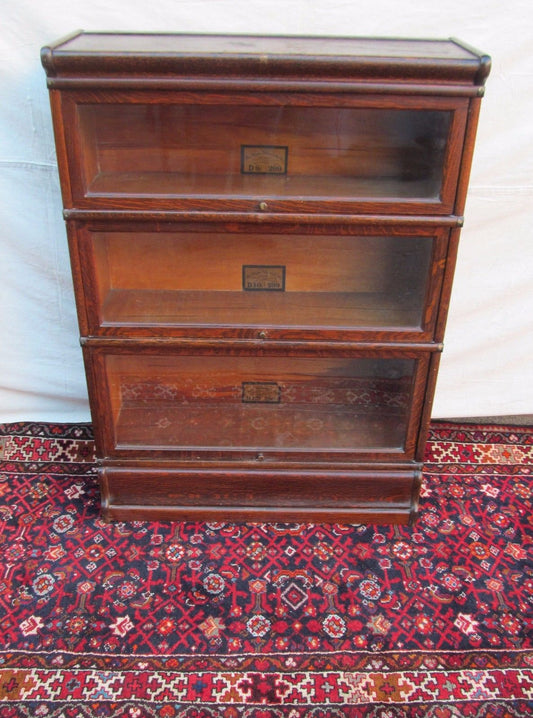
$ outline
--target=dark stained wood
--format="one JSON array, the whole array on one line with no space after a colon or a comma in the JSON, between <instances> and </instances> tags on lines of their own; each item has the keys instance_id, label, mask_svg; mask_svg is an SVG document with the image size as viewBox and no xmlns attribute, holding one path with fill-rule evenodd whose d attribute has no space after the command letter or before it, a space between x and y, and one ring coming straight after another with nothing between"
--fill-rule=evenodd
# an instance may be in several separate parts
<instances>
[{"instance_id":1,"label":"dark stained wood","mask_svg":"<svg viewBox=\"0 0 533 718\"><path fill-rule=\"evenodd\" d=\"M427 376L427 383L424 392L424 403L419 407L420 415L420 428L414 453L414 456L417 461L423 461L428 435L428 430L431 417L431 412L441 355L438 351L431 354Z\"/></svg>"},{"instance_id":2,"label":"dark stained wood","mask_svg":"<svg viewBox=\"0 0 533 718\"><path fill-rule=\"evenodd\" d=\"M478 87L483 85L490 68L490 58L456 40L422 40L359 38L192 35L182 34L85 33L81 32L43 48L41 56L51 84L67 79L73 81L96 76L147 81L154 77L212 77L233 79L254 78L261 80L276 78L296 78L300 81L339 79L364 82L373 81L426 84L436 83Z\"/></svg>"},{"instance_id":3,"label":"dark stained wood","mask_svg":"<svg viewBox=\"0 0 533 718\"><path fill-rule=\"evenodd\" d=\"M184 228L194 227L201 223L214 222L222 226L226 223L231 223L233 230L246 232L251 225L271 226L282 225L282 231L290 233L299 231L302 226L312 225L317 226L336 225L338 234L350 233L350 227L364 227L375 230L379 233L390 234L402 233L402 227L409 227L414 234L427 227L448 228L462 226L464 219L453 214L444 216L436 215L419 215L345 214L303 213L279 214L267 212L207 211L198 212L176 210L172 211L154 210L112 209L103 208L92 210L76 208L65 208L63 214L65 219L74 222L119 222L157 223L158 227L179 221Z\"/></svg>"},{"instance_id":4,"label":"dark stained wood","mask_svg":"<svg viewBox=\"0 0 533 718\"><path fill-rule=\"evenodd\" d=\"M48 78L61 185L100 476L103 516L107 520L321 521L395 523L414 522L418 508L422 463L445 326L483 86L491 59L457 40L211 36L163 34L79 33L42 48L42 61Z\"/></svg>"},{"instance_id":5,"label":"dark stained wood","mask_svg":"<svg viewBox=\"0 0 533 718\"><path fill-rule=\"evenodd\" d=\"M473 98L470 102L463 150L463 154L461 159L463 170L460 175L457 187L457 192L455 204L457 214L462 215L464 211L465 205L473 153L481 103L481 98Z\"/></svg>"},{"instance_id":6,"label":"dark stained wood","mask_svg":"<svg viewBox=\"0 0 533 718\"><path fill-rule=\"evenodd\" d=\"M187 469L176 465L171 467L107 467L102 470L100 478L104 496L104 518L111 520L162 516L173 519L187 517L193 520L206 515L213 520L244 520L261 521L268 520L315 521L346 521L407 522L411 517L413 483L417 482L421 470L416 466L395 471L375 469L343 472L311 471L303 478L298 471L232 470ZM150 505L146 503L146 485L150 486Z\"/></svg>"}]
</instances>

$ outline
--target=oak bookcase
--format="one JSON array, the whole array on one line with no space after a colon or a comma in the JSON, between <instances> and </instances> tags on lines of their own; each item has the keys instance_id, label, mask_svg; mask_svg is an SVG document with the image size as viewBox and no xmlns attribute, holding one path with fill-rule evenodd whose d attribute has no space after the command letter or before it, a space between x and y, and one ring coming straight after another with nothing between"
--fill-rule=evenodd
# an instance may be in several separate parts
<instances>
[{"instance_id":1,"label":"oak bookcase","mask_svg":"<svg viewBox=\"0 0 533 718\"><path fill-rule=\"evenodd\" d=\"M50 93L60 177L99 468L103 516L110 521L136 519L238 521L408 522L416 516L423 456L447 312L481 97L490 59L456 40L421 40L90 33L79 32L41 50Z\"/></svg>"}]
</instances>

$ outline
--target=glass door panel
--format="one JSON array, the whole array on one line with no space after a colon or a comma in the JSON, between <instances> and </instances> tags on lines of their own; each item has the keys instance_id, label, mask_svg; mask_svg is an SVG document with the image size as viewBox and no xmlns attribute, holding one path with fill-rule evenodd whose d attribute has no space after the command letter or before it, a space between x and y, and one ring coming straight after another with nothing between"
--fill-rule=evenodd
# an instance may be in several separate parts
<instances>
[{"instance_id":1,"label":"glass door panel","mask_svg":"<svg viewBox=\"0 0 533 718\"><path fill-rule=\"evenodd\" d=\"M357 107L256 106L231 104L140 104L101 103L77 105L78 127L85 154L82 183L85 196L105 198L119 197L203 199L322 200L395 202L414 201L439 201L442 187L453 112L439 109L397 109Z\"/></svg>"},{"instance_id":2,"label":"glass door panel","mask_svg":"<svg viewBox=\"0 0 533 718\"><path fill-rule=\"evenodd\" d=\"M419 331L423 328L432 254L435 250L435 236L349 236L335 235L227 232L214 230L201 232L171 231L150 232L94 231L85 236L95 275L88 287L96 286L97 324L106 327L290 327L304 329L342 329Z\"/></svg>"},{"instance_id":3,"label":"glass door panel","mask_svg":"<svg viewBox=\"0 0 533 718\"><path fill-rule=\"evenodd\" d=\"M405 445L414 380L416 361L411 359L386 358L325 358L254 356L199 356L106 354L105 361L116 449L141 450L230 451L383 452L401 452Z\"/></svg>"}]
</instances>

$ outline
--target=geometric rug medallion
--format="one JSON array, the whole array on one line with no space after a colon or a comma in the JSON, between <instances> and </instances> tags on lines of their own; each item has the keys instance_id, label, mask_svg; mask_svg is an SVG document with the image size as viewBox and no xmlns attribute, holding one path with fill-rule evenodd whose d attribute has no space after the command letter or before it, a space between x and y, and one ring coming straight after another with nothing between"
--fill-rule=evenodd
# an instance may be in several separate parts
<instances>
[{"instance_id":1,"label":"geometric rug medallion","mask_svg":"<svg viewBox=\"0 0 533 718\"><path fill-rule=\"evenodd\" d=\"M17 423L0 426L0 718L267 718L420 717L429 718L482 717L503 718L533 715L533 427L479 426L433 422L427 449L419 517L413 526L132 522L107 524L100 519L91 425Z\"/></svg>"}]
</instances>

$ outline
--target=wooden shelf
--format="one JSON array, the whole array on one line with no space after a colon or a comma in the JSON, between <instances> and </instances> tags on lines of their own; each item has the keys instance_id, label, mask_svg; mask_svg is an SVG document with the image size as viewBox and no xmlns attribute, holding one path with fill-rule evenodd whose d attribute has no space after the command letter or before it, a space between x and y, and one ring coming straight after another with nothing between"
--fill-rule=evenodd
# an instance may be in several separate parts
<instances>
[{"instance_id":1,"label":"wooden shelf","mask_svg":"<svg viewBox=\"0 0 533 718\"><path fill-rule=\"evenodd\" d=\"M108 292L102 311L102 326L196 326L201 327L230 326L275 327L292 326L306 328L382 329L387 328L416 330L420 328L421 303L418 297L412 296L401 298L385 294L334 292L261 292L138 290L121 290L115 289Z\"/></svg>"},{"instance_id":2,"label":"wooden shelf","mask_svg":"<svg viewBox=\"0 0 533 718\"><path fill-rule=\"evenodd\" d=\"M361 414L349 406L330 405L326 406L292 405L240 405L219 403L197 405L152 404L122 405L116 425L116 442L119 449L155 450L160 449L216 451L224 448L234 450L283 450L364 452L401 450L405 441L406 429L404 412L379 409Z\"/></svg>"},{"instance_id":3,"label":"wooden shelf","mask_svg":"<svg viewBox=\"0 0 533 718\"><path fill-rule=\"evenodd\" d=\"M193 175L174 172L152 172L141 171L126 173L99 173L90 184L86 193L89 198L107 197L170 198L217 200L253 200L257 202L264 199L323 201L334 199L356 201L426 200L438 201L441 183L440 177L420 180L408 180L397 177L362 178L355 176L299 176L263 175L245 176L237 174L217 175Z\"/></svg>"}]
</instances>

